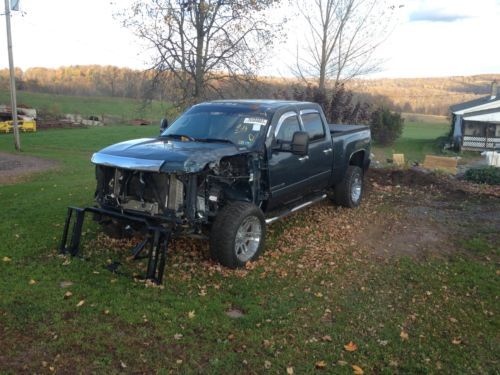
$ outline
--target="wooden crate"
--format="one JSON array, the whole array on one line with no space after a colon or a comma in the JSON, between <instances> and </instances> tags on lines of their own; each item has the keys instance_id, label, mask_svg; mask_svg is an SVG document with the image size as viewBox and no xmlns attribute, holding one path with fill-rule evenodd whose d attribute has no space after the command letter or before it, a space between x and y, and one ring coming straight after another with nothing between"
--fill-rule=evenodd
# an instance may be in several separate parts
<instances>
[{"instance_id":1,"label":"wooden crate","mask_svg":"<svg viewBox=\"0 0 500 375\"><path fill-rule=\"evenodd\" d=\"M431 155L426 155L424 160L423 167L427 169L436 170L442 170L453 174L457 173L457 159L449 157L443 157Z\"/></svg>"},{"instance_id":2,"label":"wooden crate","mask_svg":"<svg viewBox=\"0 0 500 375\"><path fill-rule=\"evenodd\" d=\"M393 163L398 166L404 166L405 164L405 159L404 154L393 154Z\"/></svg>"}]
</instances>

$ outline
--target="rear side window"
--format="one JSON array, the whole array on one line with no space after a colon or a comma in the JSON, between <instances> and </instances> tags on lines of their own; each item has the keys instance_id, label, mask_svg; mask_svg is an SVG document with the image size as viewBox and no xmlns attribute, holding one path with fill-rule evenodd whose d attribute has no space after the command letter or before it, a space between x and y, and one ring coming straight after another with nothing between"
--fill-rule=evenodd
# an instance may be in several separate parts
<instances>
[{"instance_id":1,"label":"rear side window","mask_svg":"<svg viewBox=\"0 0 500 375\"><path fill-rule=\"evenodd\" d=\"M286 118L281 125L276 136L276 139L279 141L291 142L293 137L293 134L298 131L300 131L300 127L297 116L292 116L287 118Z\"/></svg>"},{"instance_id":2,"label":"rear side window","mask_svg":"<svg viewBox=\"0 0 500 375\"><path fill-rule=\"evenodd\" d=\"M309 139L312 141L324 138L325 134L323 124L321 117L318 113L309 113L301 115L301 116L305 130L309 135Z\"/></svg>"}]
</instances>

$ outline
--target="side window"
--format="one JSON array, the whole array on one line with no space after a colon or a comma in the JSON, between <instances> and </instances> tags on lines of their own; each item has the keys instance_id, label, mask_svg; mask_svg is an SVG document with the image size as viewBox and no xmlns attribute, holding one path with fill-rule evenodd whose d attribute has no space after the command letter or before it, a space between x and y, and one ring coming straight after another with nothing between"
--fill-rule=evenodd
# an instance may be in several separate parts
<instances>
[{"instance_id":1,"label":"side window","mask_svg":"<svg viewBox=\"0 0 500 375\"><path fill-rule=\"evenodd\" d=\"M324 138L325 135L323 123L321 117L319 113L309 113L301 115L301 116L305 130L309 135L309 139L312 141Z\"/></svg>"},{"instance_id":2,"label":"side window","mask_svg":"<svg viewBox=\"0 0 500 375\"><path fill-rule=\"evenodd\" d=\"M276 136L276 139L281 142L291 142L294 133L301 130L297 116L293 116L286 118L281 125Z\"/></svg>"}]
</instances>

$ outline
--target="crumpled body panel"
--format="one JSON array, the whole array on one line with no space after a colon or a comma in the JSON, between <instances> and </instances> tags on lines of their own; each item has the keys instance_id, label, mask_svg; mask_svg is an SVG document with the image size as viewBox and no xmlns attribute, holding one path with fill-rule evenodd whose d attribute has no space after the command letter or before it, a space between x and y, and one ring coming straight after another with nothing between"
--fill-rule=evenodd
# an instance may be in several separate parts
<instances>
[{"instance_id":1,"label":"crumpled body panel","mask_svg":"<svg viewBox=\"0 0 500 375\"><path fill-rule=\"evenodd\" d=\"M171 173L193 173L203 170L208 163L218 163L223 157L235 155L248 152L245 148L241 149L234 145L222 143L214 143L174 141L160 138L143 138L119 143L108 147L94 154L92 158L92 163L109 166L113 166L118 168L160 172Z\"/></svg>"}]
</instances>

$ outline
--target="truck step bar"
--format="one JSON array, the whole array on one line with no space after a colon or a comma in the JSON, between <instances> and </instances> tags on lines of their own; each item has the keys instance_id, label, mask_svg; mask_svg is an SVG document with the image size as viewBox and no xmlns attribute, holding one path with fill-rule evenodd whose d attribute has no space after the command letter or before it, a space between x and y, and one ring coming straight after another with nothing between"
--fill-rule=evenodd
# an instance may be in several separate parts
<instances>
[{"instance_id":1,"label":"truck step bar","mask_svg":"<svg viewBox=\"0 0 500 375\"><path fill-rule=\"evenodd\" d=\"M153 224L143 218L111 211L96 207L87 207L83 208L73 207L68 207L63 233L59 250L61 254L69 254L76 257L79 253L82 230L86 212L90 212L102 216L127 221L137 222L145 225L147 229L147 234L146 239L141 242L132 249L134 259L139 259L148 258L147 272L145 279L161 285L163 277L169 241L171 237L172 231L161 226ZM72 220L73 222L70 241L68 247L68 236ZM140 256L141 252L149 246L148 251L146 256Z\"/></svg>"},{"instance_id":2,"label":"truck step bar","mask_svg":"<svg viewBox=\"0 0 500 375\"><path fill-rule=\"evenodd\" d=\"M315 203L319 202L323 200L327 197L327 194L323 194L301 204L294 207L281 212L276 216L271 217L265 219L266 224L270 224L282 218L309 206Z\"/></svg>"}]
</instances>

